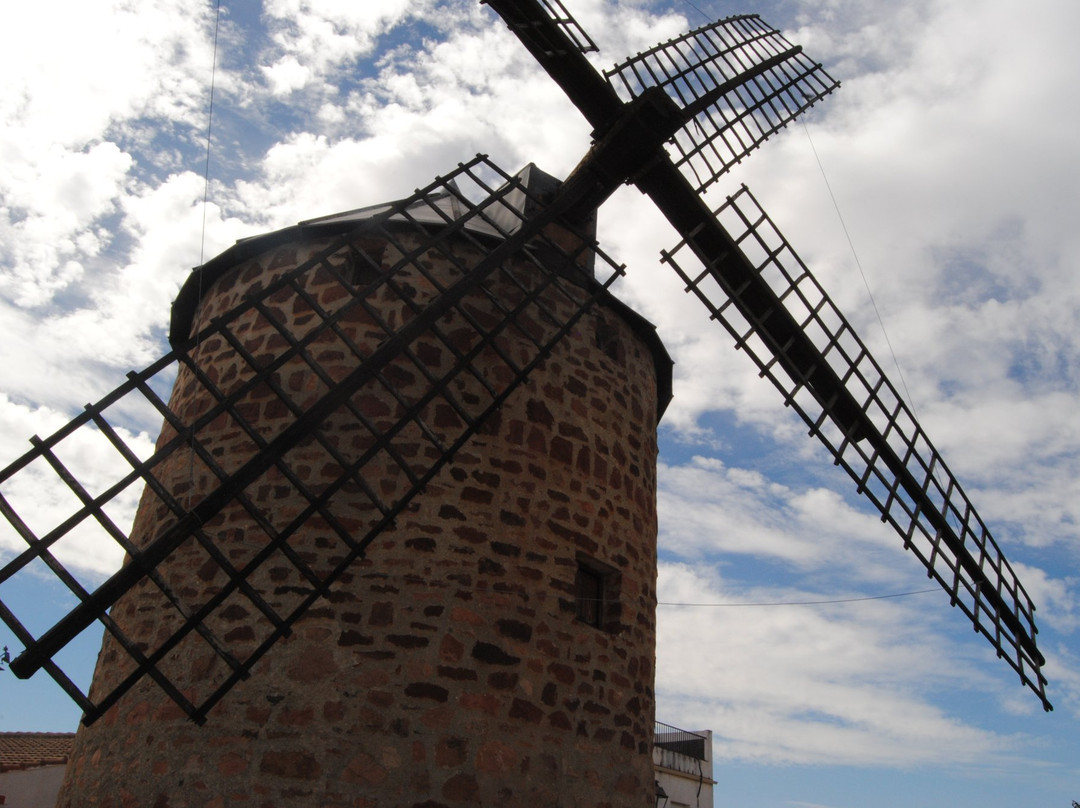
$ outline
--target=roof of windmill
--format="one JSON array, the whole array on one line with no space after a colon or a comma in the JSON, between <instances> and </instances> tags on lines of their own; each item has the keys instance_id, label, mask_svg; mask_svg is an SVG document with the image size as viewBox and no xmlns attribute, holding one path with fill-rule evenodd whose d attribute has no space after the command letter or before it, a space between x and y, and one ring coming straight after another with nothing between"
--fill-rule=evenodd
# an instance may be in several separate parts
<instances>
[{"instance_id":1,"label":"roof of windmill","mask_svg":"<svg viewBox=\"0 0 1080 808\"><path fill-rule=\"evenodd\" d=\"M173 303L169 336L171 345L180 345L189 337L192 323L199 301L217 279L236 266L277 246L300 238L339 234L389 211L400 203L389 202L302 221L296 225L240 240L190 273ZM488 205L483 211L486 218L475 216L467 218L465 229L477 235L502 239L517 231L524 220L557 191L562 182L530 163L518 172L513 181L515 186L502 198L504 203ZM673 362L658 335L655 326L608 291L602 293L603 303L617 312L648 346L653 356L657 377L658 418L662 415L671 399ZM442 225L465 216L469 211L457 196L445 191L417 202L391 217L389 221L409 221ZM575 224L580 235L594 239L596 232L596 211L589 219ZM580 277L587 282L592 280L592 254Z\"/></svg>"},{"instance_id":2,"label":"roof of windmill","mask_svg":"<svg viewBox=\"0 0 1080 808\"><path fill-rule=\"evenodd\" d=\"M468 219L465 228L471 232L498 238L517 232L523 222L536 208L535 199L548 199L562 183L530 162L513 177L514 186L504 197L504 204L490 204L481 210L491 223L475 216ZM457 196L445 191L405 208L412 220L424 224L445 224L448 219L436 212L436 208L451 220L458 220L470 212ZM392 209L396 203L384 203L299 222L299 227L310 227L343 224L356 224L375 217ZM589 220L577 223L578 230L586 235L595 236L596 217L595 210ZM391 218L405 220L404 216L399 215ZM457 185L451 180L449 185L457 189Z\"/></svg>"}]
</instances>

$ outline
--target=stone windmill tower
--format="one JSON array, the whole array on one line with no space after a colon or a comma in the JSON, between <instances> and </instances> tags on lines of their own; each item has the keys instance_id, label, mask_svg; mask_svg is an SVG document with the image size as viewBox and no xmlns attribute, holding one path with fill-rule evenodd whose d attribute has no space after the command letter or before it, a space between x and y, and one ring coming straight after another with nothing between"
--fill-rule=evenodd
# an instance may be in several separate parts
<instances>
[{"instance_id":1,"label":"stone windmill tower","mask_svg":"<svg viewBox=\"0 0 1080 808\"><path fill-rule=\"evenodd\" d=\"M130 794L135 804L203 804L219 794L266 804L353 805L359 794L386 804L603 804L610 794L639 795L650 790L656 553L656 426L670 389L670 362L652 327L594 281L593 221L551 227L440 316L326 417L316 431L287 452L199 529L207 541L185 538L157 569L164 584L201 622L157 663L207 721L199 727L149 678L79 735L61 805L88 805L111 794ZM166 497L148 488L130 536L136 547L147 547L169 520L171 502L203 501L263 443L268 444L414 322L417 315L503 244L560 184L531 165L506 183L504 201L468 211L463 190L482 162L417 198L318 220L242 242L193 273L175 304L172 328L177 345L196 341L177 377L158 451L178 447L153 472ZM152 649L183 631L184 613L161 610L162 587L149 582L127 592L111 609L112 618L130 642ZM114 690L134 668L112 636L103 648L90 699ZM233 659L248 659L251 679L210 710L215 690L229 682ZM264 657L256 652L316 592L322 595ZM228 318L221 332L198 339L204 324ZM209 635L228 645L227 657L214 651ZM375 537L362 557L351 558L368 535ZM198 423L193 444L179 436ZM429 401L433 378L446 383Z\"/></svg>"},{"instance_id":2,"label":"stone windmill tower","mask_svg":"<svg viewBox=\"0 0 1080 808\"><path fill-rule=\"evenodd\" d=\"M406 200L317 220L239 244L195 272L174 307L172 352L0 474L0 485L36 462L49 464L79 503L71 517L49 531L33 530L5 500L3 512L28 549L0 571L0 584L34 561L48 563L82 603L42 637L34 637L5 606L0 615L27 647L11 666L22 677L44 666L85 710L62 805L491 805L642 806L652 804L651 744L655 639L655 427L669 394L669 361L652 328L607 291L622 272L595 244L594 211L620 183L633 182L654 201L685 240L663 258L773 383L941 585L1048 708L1030 599L964 493L856 334L745 188L714 213L699 194L777 129L837 86L823 70L755 16L728 18L638 55L601 78L582 54L592 44L557 0L488 0L595 128L593 147L564 183L531 168L511 177L481 156ZM129 553L125 567L91 593L50 553L54 543L85 523L101 529ZM87 430L113 445L132 471L106 491L87 491L63 466L64 441ZM141 396L160 410L166 424L150 458L132 455L105 416L129 396ZM108 630L91 692L83 695L52 661L55 652L96 619ZM125 532L110 518L108 503L129 485L146 485L134 528ZM154 393L158 377L177 369L168 404Z\"/></svg>"}]
</instances>

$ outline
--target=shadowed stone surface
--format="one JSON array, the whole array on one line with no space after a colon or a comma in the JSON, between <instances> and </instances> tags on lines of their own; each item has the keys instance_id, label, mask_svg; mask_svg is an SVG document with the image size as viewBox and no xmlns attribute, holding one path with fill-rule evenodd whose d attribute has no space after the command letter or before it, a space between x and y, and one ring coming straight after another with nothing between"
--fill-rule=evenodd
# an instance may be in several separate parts
<instances>
[{"instance_id":1,"label":"shadowed stone surface","mask_svg":"<svg viewBox=\"0 0 1080 808\"><path fill-rule=\"evenodd\" d=\"M605 350L597 348L597 314L588 315L480 432L334 586L214 709L201 729L190 722L151 681L144 680L94 725L79 730L60 806L446 806L646 806L654 804L651 756L655 638L656 519L655 500L656 359L630 326L604 310ZM315 516L251 576L250 583L271 608L285 614L312 591L295 560L322 576L339 563L346 549L324 517ZM264 382L242 390L251 373L232 346L217 337L199 347L208 382L238 392L236 411L257 424L262 441L291 421L290 407ZM279 247L225 274L206 295L197 319L206 323L314 252L323 243L295 243ZM228 582L219 562L190 540L161 567L164 577L190 608L204 603ZM234 591L206 623L242 659L269 636L274 626L251 598ZM203 697L224 680L229 670L191 633L160 664L188 695ZM158 588L146 581L122 599L111 612L124 630L154 646L178 628L177 618L162 616ZM204 527L231 565L241 567L267 546L266 534L244 507L235 503ZM283 527L307 506L286 474L271 470L246 492L268 525ZM599 629L576 619L575 577L583 557L617 581ZM238 467L258 443L233 418L222 415L200 433L201 444L228 472ZM158 479L177 496L200 497L216 482L204 463L176 456L157 471ZM342 465L314 441L288 453L288 469L316 490L339 476ZM252 311L235 329L246 351L267 364L287 343L267 316ZM306 406L326 391L327 383L299 359L280 366L273 378L295 406ZM359 487L350 483L330 502L334 520L359 537L379 516ZM301 337L312 322L311 304L287 288L271 298L268 314ZM330 379L340 379L355 365L350 353L333 334L315 341L309 351ZM361 452L372 439L344 412L324 427L329 443L348 456ZM170 406L188 420L205 410L201 383L185 368L177 380ZM375 425L391 424L403 405L378 389L359 393L353 402ZM379 459L364 471L364 481L387 500L405 490L406 478ZM124 652L106 639L93 688L109 687L131 669ZM150 492L141 502L133 537L148 542L168 514ZM303 292L328 310L347 298L334 278L315 271ZM427 373L445 372L456 360L446 345L423 337L415 351ZM427 383L418 366L401 363L385 372L407 395L421 395ZM339 325L350 340L364 346L373 331L369 318L349 315ZM432 450L420 433L402 435L395 445L406 463ZM400 322L411 316L406 298L376 300L383 318ZM457 429L454 410L433 407L428 429ZM447 339L464 341L469 324L450 316L439 324ZM520 334L504 333L499 346L511 356L527 349ZM431 295L430 283L412 279L412 303ZM483 394L474 380L459 391L463 399ZM570 305L565 299L551 299L553 310ZM492 359L493 378L507 372ZM439 255L425 258L438 271Z\"/></svg>"}]
</instances>

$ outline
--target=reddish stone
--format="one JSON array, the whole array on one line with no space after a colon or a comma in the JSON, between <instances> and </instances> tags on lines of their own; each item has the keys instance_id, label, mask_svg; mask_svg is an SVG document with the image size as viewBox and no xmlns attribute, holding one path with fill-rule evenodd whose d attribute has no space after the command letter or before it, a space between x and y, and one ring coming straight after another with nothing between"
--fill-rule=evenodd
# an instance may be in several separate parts
<instances>
[{"instance_id":1,"label":"reddish stone","mask_svg":"<svg viewBox=\"0 0 1080 808\"><path fill-rule=\"evenodd\" d=\"M227 632L223 636L224 640L229 643L237 643L255 641L255 632L251 626L240 626Z\"/></svg>"},{"instance_id":2,"label":"reddish stone","mask_svg":"<svg viewBox=\"0 0 1080 808\"><path fill-rule=\"evenodd\" d=\"M379 601L371 604L369 611L368 624L372 626L384 626L392 624L394 617L394 603L386 601Z\"/></svg>"},{"instance_id":3,"label":"reddish stone","mask_svg":"<svg viewBox=\"0 0 1080 808\"><path fill-rule=\"evenodd\" d=\"M472 652L472 657L480 661L496 665L513 665L521 662L520 658L507 653L497 646L484 642L477 642L474 646Z\"/></svg>"},{"instance_id":4,"label":"reddish stone","mask_svg":"<svg viewBox=\"0 0 1080 808\"><path fill-rule=\"evenodd\" d=\"M475 760L475 767L478 772L500 773L513 771L518 767L519 757L517 750L510 744L497 740L492 740L483 744L478 748Z\"/></svg>"},{"instance_id":5,"label":"reddish stone","mask_svg":"<svg viewBox=\"0 0 1080 808\"><path fill-rule=\"evenodd\" d=\"M554 422L554 418L544 401L537 399L530 399L526 405L526 416L530 422L536 423L549 428L553 426Z\"/></svg>"},{"instance_id":6,"label":"reddish stone","mask_svg":"<svg viewBox=\"0 0 1080 808\"><path fill-rule=\"evenodd\" d=\"M228 621L234 621L243 619L249 616L249 611L238 604L231 604L219 612L221 619Z\"/></svg>"},{"instance_id":7,"label":"reddish stone","mask_svg":"<svg viewBox=\"0 0 1080 808\"><path fill-rule=\"evenodd\" d=\"M472 486L467 486L462 489L460 496L463 501L483 505L487 505L492 502L494 495L493 491L483 489Z\"/></svg>"},{"instance_id":8,"label":"reddish stone","mask_svg":"<svg viewBox=\"0 0 1080 808\"><path fill-rule=\"evenodd\" d=\"M440 702L445 702L448 698L449 692L446 688L426 682L416 682L405 686L404 693L408 696L415 698L431 699Z\"/></svg>"},{"instance_id":9,"label":"reddish stone","mask_svg":"<svg viewBox=\"0 0 1080 808\"><path fill-rule=\"evenodd\" d=\"M346 629L340 633L337 644L344 647L360 645L363 646L370 646L374 644L374 638L351 629Z\"/></svg>"},{"instance_id":10,"label":"reddish stone","mask_svg":"<svg viewBox=\"0 0 1080 808\"><path fill-rule=\"evenodd\" d=\"M441 738L435 749L435 760L438 766L453 767L462 765L466 759L468 748L468 743L465 739L455 736Z\"/></svg>"},{"instance_id":11,"label":"reddish stone","mask_svg":"<svg viewBox=\"0 0 1080 808\"><path fill-rule=\"evenodd\" d=\"M468 624L478 626L484 625L487 621L474 611L460 607L454 607L451 612L451 619L455 622Z\"/></svg>"},{"instance_id":12,"label":"reddish stone","mask_svg":"<svg viewBox=\"0 0 1080 808\"><path fill-rule=\"evenodd\" d=\"M546 639L537 641L536 648L548 656L553 657L560 657L561 653L559 647L551 641Z\"/></svg>"},{"instance_id":13,"label":"reddish stone","mask_svg":"<svg viewBox=\"0 0 1080 808\"><path fill-rule=\"evenodd\" d=\"M500 700L495 696L489 693L473 693L465 692L459 698L459 703L461 707L468 709L477 710L492 715L497 715L499 712Z\"/></svg>"},{"instance_id":14,"label":"reddish stone","mask_svg":"<svg viewBox=\"0 0 1080 808\"><path fill-rule=\"evenodd\" d=\"M563 684L569 685L574 683L576 676L573 669L569 666L559 663L552 663L548 666L547 670L555 679Z\"/></svg>"},{"instance_id":15,"label":"reddish stone","mask_svg":"<svg viewBox=\"0 0 1080 808\"><path fill-rule=\"evenodd\" d=\"M502 565L490 559L484 558L478 559L478 574L483 575L491 575L500 576L505 574L506 570Z\"/></svg>"},{"instance_id":16,"label":"reddish stone","mask_svg":"<svg viewBox=\"0 0 1080 808\"><path fill-rule=\"evenodd\" d=\"M314 712L312 708L308 707L300 709L292 709L286 708L282 710L278 717L278 723L288 726L305 726L311 723L314 717Z\"/></svg>"},{"instance_id":17,"label":"reddish stone","mask_svg":"<svg viewBox=\"0 0 1080 808\"><path fill-rule=\"evenodd\" d=\"M394 698L393 694L387 691L379 690L370 690L367 695L367 701L372 704L381 707L390 707L394 702Z\"/></svg>"},{"instance_id":18,"label":"reddish stone","mask_svg":"<svg viewBox=\"0 0 1080 808\"><path fill-rule=\"evenodd\" d=\"M340 722L344 717L344 707L342 701L335 701L333 702L328 702L324 704L322 713L324 718L328 721L334 723Z\"/></svg>"},{"instance_id":19,"label":"reddish stone","mask_svg":"<svg viewBox=\"0 0 1080 808\"><path fill-rule=\"evenodd\" d=\"M478 678L477 670L470 668L464 668L444 666L438 666L437 672L440 677L458 681L476 681Z\"/></svg>"},{"instance_id":20,"label":"reddish stone","mask_svg":"<svg viewBox=\"0 0 1080 808\"><path fill-rule=\"evenodd\" d=\"M417 537L406 540L405 544L406 546L419 552L434 552L437 545L435 540L429 537Z\"/></svg>"},{"instance_id":21,"label":"reddish stone","mask_svg":"<svg viewBox=\"0 0 1080 808\"><path fill-rule=\"evenodd\" d=\"M539 723L542 719L544 714L542 710L535 705L522 699L514 698L509 714L513 718L517 718L532 723Z\"/></svg>"},{"instance_id":22,"label":"reddish stone","mask_svg":"<svg viewBox=\"0 0 1080 808\"><path fill-rule=\"evenodd\" d=\"M574 447L572 443L564 438L556 436L551 439L550 446L550 454L553 460L563 463L568 464L572 463Z\"/></svg>"},{"instance_id":23,"label":"reddish stone","mask_svg":"<svg viewBox=\"0 0 1080 808\"><path fill-rule=\"evenodd\" d=\"M472 527L463 526L454 529L453 533L460 538L473 544L482 544L489 538L485 532Z\"/></svg>"},{"instance_id":24,"label":"reddish stone","mask_svg":"<svg viewBox=\"0 0 1080 808\"><path fill-rule=\"evenodd\" d=\"M519 681L519 675L516 673L511 673L502 671L498 671L489 675L487 680L489 687L495 690L511 690L515 688Z\"/></svg>"},{"instance_id":25,"label":"reddish stone","mask_svg":"<svg viewBox=\"0 0 1080 808\"><path fill-rule=\"evenodd\" d=\"M529 449L535 452L543 453L547 453L547 444L545 434L543 431L533 426L529 431L526 444Z\"/></svg>"},{"instance_id":26,"label":"reddish stone","mask_svg":"<svg viewBox=\"0 0 1080 808\"><path fill-rule=\"evenodd\" d=\"M458 711L454 706L447 705L424 711L420 717L420 721L427 729L435 731L443 731L447 730L458 716Z\"/></svg>"},{"instance_id":27,"label":"reddish stone","mask_svg":"<svg viewBox=\"0 0 1080 808\"><path fill-rule=\"evenodd\" d=\"M560 710L549 715L548 720L549 724L554 727L565 730L571 730L573 726L566 715Z\"/></svg>"},{"instance_id":28,"label":"reddish stone","mask_svg":"<svg viewBox=\"0 0 1080 808\"><path fill-rule=\"evenodd\" d=\"M496 625L499 635L523 642L527 642L531 639L532 633L532 626L517 620L507 619L503 618L496 621Z\"/></svg>"},{"instance_id":29,"label":"reddish stone","mask_svg":"<svg viewBox=\"0 0 1080 808\"><path fill-rule=\"evenodd\" d=\"M345 783L373 786L383 783L388 775L387 770L369 754L362 752L352 757L341 775L341 781Z\"/></svg>"},{"instance_id":30,"label":"reddish stone","mask_svg":"<svg viewBox=\"0 0 1080 808\"><path fill-rule=\"evenodd\" d=\"M226 752L218 759L218 771L224 776L233 776L241 773L247 770L248 766L248 757L234 752Z\"/></svg>"},{"instance_id":31,"label":"reddish stone","mask_svg":"<svg viewBox=\"0 0 1080 808\"><path fill-rule=\"evenodd\" d=\"M476 780L471 774L459 773L452 776L444 785L441 792L443 797L454 802L480 803L478 796L479 786Z\"/></svg>"},{"instance_id":32,"label":"reddish stone","mask_svg":"<svg viewBox=\"0 0 1080 808\"><path fill-rule=\"evenodd\" d=\"M457 508L448 504L440 505L439 514L440 519L455 519L461 521L466 521L467 517Z\"/></svg>"},{"instance_id":33,"label":"reddish stone","mask_svg":"<svg viewBox=\"0 0 1080 808\"><path fill-rule=\"evenodd\" d=\"M440 429L455 429L460 428L461 424L460 416L453 408L446 404L440 404L435 407L434 426Z\"/></svg>"},{"instance_id":34,"label":"reddish stone","mask_svg":"<svg viewBox=\"0 0 1080 808\"><path fill-rule=\"evenodd\" d=\"M328 647L309 647L305 652L294 659L286 669L286 674L290 680L301 683L310 683L324 679L336 670L332 652Z\"/></svg>"},{"instance_id":35,"label":"reddish stone","mask_svg":"<svg viewBox=\"0 0 1080 808\"><path fill-rule=\"evenodd\" d=\"M306 752L294 751L269 751L264 754L260 763L260 769L262 773L291 779L306 780L313 780L321 775L321 767L316 758Z\"/></svg>"},{"instance_id":36,"label":"reddish stone","mask_svg":"<svg viewBox=\"0 0 1080 808\"><path fill-rule=\"evenodd\" d=\"M496 541L492 541L490 544L492 550L497 554L512 557L518 557L521 553L521 548L514 544ZM500 521L507 524L525 525L525 520L507 511L501 511Z\"/></svg>"},{"instance_id":37,"label":"reddish stone","mask_svg":"<svg viewBox=\"0 0 1080 808\"><path fill-rule=\"evenodd\" d=\"M440 644L439 651L439 658L448 662L456 662L462 659L464 652L464 645L453 636L447 633L443 638Z\"/></svg>"}]
</instances>

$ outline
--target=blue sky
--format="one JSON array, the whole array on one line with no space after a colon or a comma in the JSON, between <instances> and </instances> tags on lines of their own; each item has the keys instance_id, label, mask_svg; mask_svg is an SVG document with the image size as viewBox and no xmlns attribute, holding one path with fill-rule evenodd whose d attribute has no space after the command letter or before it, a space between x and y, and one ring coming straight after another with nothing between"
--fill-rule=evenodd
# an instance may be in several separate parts
<instances>
[{"instance_id":1,"label":"blue sky","mask_svg":"<svg viewBox=\"0 0 1080 808\"><path fill-rule=\"evenodd\" d=\"M1080 68L1072 49L1080 8L1063 0L967 3L957 0L813 0L759 4L565 0L601 48L600 68L717 16L756 11L825 64L844 86L709 191L716 205L745 181L888 369L893 347L917 414L1035 598L1055 713L1047 714L941 593L805 606L744 605L846 600L926 590L930 585L917 562L863 504L791 414L657 257L679 241L636 190L619 191L600 212L600 242L629 268L618 294L655 322L676 361L675 398L661 426L658 719L714 732L718 806L833 808L864 806L1063 806L1080 797L1080 572L1080 281L1078 117L1073 99ZM564 176L588 147L588 126L489 10L468 0L274 0L222 4L208 206L203 208L206 117L213 52L213 7L169 0L128 3L86 0L12 6L0 36L0 398L0 464L25 452L27 436L48 433L163 351L169 306L188 270L240 238L325 214L401 197L481 150L510 171L529 161ZM0 673L0 730L73 730L78 712L50 682L21 682ZM46 581L5 585L0 597L45 623L64 601ZM90 578L108 573L116 554L83 546L68 558ZM63 660L86 681L97 643L86 637ZM150 441L158 424L134 412L127 426L135 443ZM0 644L18 645L0 628Z\"/></svg>"}]
</instances>

